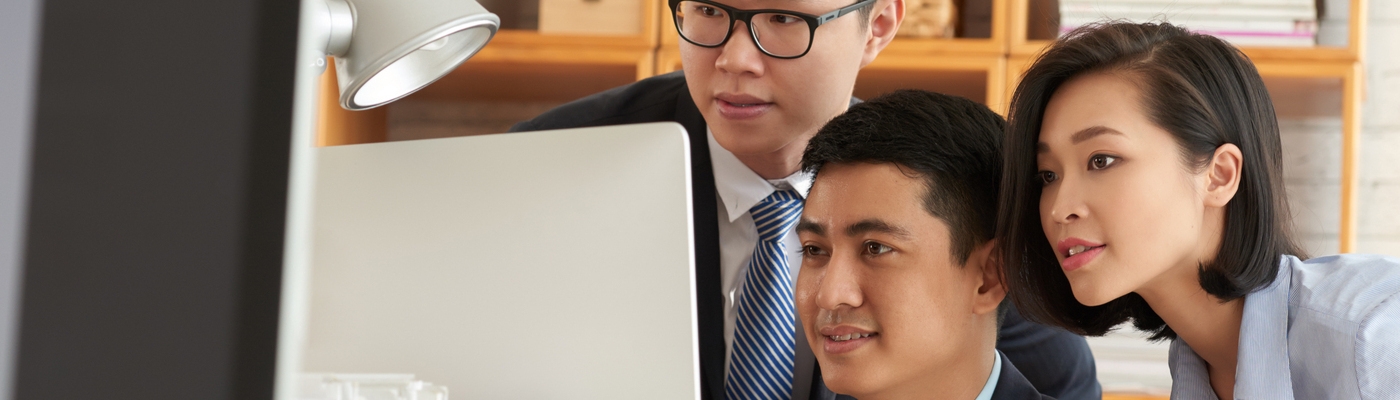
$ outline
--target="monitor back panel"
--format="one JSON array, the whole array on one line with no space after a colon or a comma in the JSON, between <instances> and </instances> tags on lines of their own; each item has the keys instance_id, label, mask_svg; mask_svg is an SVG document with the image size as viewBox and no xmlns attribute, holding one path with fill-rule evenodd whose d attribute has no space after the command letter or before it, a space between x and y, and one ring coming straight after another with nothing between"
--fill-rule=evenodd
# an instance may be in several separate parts
<instances>
[{"instance_id":1,"label":"monitor back panel","mask_svg":"<svg viewBox=\"0 0 1400 400\"><path fill-rule=\"evenodd\" d=\"M318 150L309 306L302 364L305 372L352 373L410 373L425 381L447 386L452 399L678 399L698 396L698 351L695 326L689 159L685 132L678 124L662 123L332 147Z\"/></svg>"}]
</instances>

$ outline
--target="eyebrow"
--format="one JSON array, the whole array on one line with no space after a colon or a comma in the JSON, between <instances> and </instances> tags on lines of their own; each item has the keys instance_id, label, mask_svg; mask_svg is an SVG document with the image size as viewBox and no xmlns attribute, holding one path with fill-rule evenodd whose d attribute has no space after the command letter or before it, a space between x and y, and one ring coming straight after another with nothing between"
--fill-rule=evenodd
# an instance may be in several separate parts
<instances>
[{"instance_id":1,"label":"eyebrow","mask_svg":"<svg viewBox=\"0 0 1400 400\"><path fill-rule=\"evenodd\" d=\"M910 238L911 234L907 230L879 219L872 218L860 221L850 225L845 230L846 236L858 236L865 233L874 232L889 234L904 239ZM821 236L826 236L826 229L821 225L813 221L804 218L799 221L795 229L799 232L804 232Z\"/></svg>"},{"instance_id":2,"label":"eyebrow","mask_svg":"<svg viewBox=\"0 0 1400 400\"><path fill-rule=\"evenodd\" d=\"M771 7L771 4L767 3L790 4L814 4L817 0L790 0L776 1L768 0L770 1L760 2ZM733 2L734 1L720 1L725 4ZM853 1L846 5L854 4L855 1ZM763 6L758 9L764 8Z\"/></svg>"},{"instance_id":3,"label":"eyebrow","mask_svg":"<svg viewBox=\"0 0 1400 400\"><path fill-rule=\"evenodd\" d=\"M857 222L847 227L845 233L849 236L857 236L864 233L875 232L889 234L904 239L910 238L910 233L904 229L881 220L872 218Z\"/></svg>"},{"instance_id":4,"label":"eyebrow","mask_svg":"<svg viewBox=\"0 0 1400 400\"><path fill-rule=\"evenodd\" d=\"M796 227L796 232L806 232L821 236L825 236L825 229L820 225L813 221L804 218L800 219Z\"/></svg>"},{"instance_id":5,"label":"eyebrow","mask_svg":"<svg viewBox=\"0 0 1400 400\"><path fill-rule=\"evenodd\" d=\"M1097 125L1080 130L1071 136L1071 144L1078 144L1098 136L1107 134L1124 135L1120 131L1100 125ZM1044 141L1036 143L1037 153L1044 153L1049 152L1049 147Z\"/></svg>"}]
</instances>

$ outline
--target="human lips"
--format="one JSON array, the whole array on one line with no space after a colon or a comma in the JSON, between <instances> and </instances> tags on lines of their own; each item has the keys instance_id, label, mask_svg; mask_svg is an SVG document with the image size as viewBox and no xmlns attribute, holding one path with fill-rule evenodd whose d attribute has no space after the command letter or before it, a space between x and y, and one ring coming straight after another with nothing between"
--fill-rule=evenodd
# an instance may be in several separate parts
<instances>
[{"instance_id":1,"label":"human lips","mask_svg":"<svg viewBox=\"0 0 1400 400\"><path fill-rule=\"evenodd\" d=\"M833 341L840 342L855 339L859 339L868 337L876 333L853 333L842 335L831 335L827 337Z\"/></svg>"},{"instance_id":2,"label":"human lips","mask_svg":"<svg viewBox=\"0 0 1400 400\"><path fill-rule=\"evenodd\" d=\"M764 99L746 94L722 93L715 96L716 105L722 116L732 119L745 119L754 118L762 115L773 107L773 103Z\"/></svg>"},{"instance_id":3,"label":"human lips","mask_svg":"<svg viewBox=\"0 0 1400 400\"><path fill-rule=\"evenodd\" d=\"M1059 241L1056 246L1057 255L1062 259L1061 264L1063 269L1067 272L1077 270L1092 261L1097 255L1101 253L1106 246L1105 244L1091 241L1075 237L1070 237Z\"/></svg>"},{"instance_id":4,"label":"human lips","mask_svg":"<svg viewBox=\"0 0 1400 400\"><path fill-rule=\"evenodd\" d=\"M823 339L823 349L826 353L833 354L839 354L851 352L868 343L879 338L879 332L868 329L846 325L830 326L820 328L818 332Z\"/></svg>"}]
</instances>

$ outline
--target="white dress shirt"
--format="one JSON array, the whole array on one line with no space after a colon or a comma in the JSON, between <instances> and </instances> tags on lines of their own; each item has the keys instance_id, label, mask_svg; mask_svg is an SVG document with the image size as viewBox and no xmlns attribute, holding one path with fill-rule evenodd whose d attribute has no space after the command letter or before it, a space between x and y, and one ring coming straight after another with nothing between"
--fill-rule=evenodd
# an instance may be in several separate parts
<instances>
[{"instance_id":1,"label":"white dress shirt","mask_svg":"<svg viewBox=\"0 0 1400 400\"><path fill-rule=\"evenodd\" d=\"M812 183L812 175L799 171L783 179L768 180L761 177L746 166L732 153L717 143L711 132L707 128L707 134L718 199L718 230L720 245L721 282L724 298L724 329L726 349L726 376L728 372L738 306L743 294L742 285L755 248L758 242L758 232L749 209L778 190L794 190L804 199ZM782 240L787 255L789 271L794 288L802 258L800 241L794 231L789 231ZM794 389L808 381L812 372L810 363L797 362L794 369ZM799 347L806 346L801 324L797 322L795 338ZM805 350L800 348L796 350L800 359ZM807 388L801 388L805 394Z\"/></svg>"},{"instance_id":2,"label":"white dress shirt","mask_svg":"<svg viewBox=\"0 0 1400 400\"><path fill-rule=\"evenodd\" d=\"M1277 277L1269 286L1246 296L1240 330L1234 393L1235 399L1400 399L1400 387L1395 384L1400 375L1400 292L1400 259L1373 255L1347 254L1302 260L1292 256L1283 256ZM1171 345L1169 363L1173 381L1171 399L1218 399L1211 387L1206 363L1179 337Z\"/></svg>"},{"instance_id":3,"label":"white dress shirt","mask_svg":"<svg viewBox=\"0 0 1400 400\"><path fill-rule=\"evenodd\" d=\"M996 386L999 380L1000 374L1002 367L1002 355L1000 351L994 350L993 354L994 360L994 364L991 372L984 386L975 399L976 400L991 400L992 396L995 391Z\"/></svg>"}]
</instances>

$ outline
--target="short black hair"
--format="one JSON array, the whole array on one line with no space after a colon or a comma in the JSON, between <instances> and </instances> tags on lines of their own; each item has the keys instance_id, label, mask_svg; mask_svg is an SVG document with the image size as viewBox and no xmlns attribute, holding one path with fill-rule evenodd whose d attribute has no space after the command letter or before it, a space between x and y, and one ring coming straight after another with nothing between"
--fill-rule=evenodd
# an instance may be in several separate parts
<instances>
[{"instance_id":1,"label":"short black hair","mask_svg":"<svg viewBox=\"0 0 1400 400\"><path fill-rule=\"evenodd\" d=\"M858 9L858 14L861 21L860 26L862 30L870 25L872 21L873 10L883 2L878 0ZM852 5L862 0L856 0L851 2Z\"/></svg>"},{"instance_id":2,"label":"short black hair","mask_svg":"<svg viewBox=\"0 0 1400 400\"><path fill-rule=\"evenodd\" d=\"M1153 333L1153 340L1177 337L1141 296L1131 293L1099 306L1085 306L1077 301L1039 222L1039 206L1042 184L1037 179L1037 145L1046 106L1057 89L1072 78L1095 73L1115 73L1128 79L1140 87L1140 103L1148 119L1174 137L1183 165L1196 171L1206 167L1215 150L1225 144L1236 144L1243 156L1240 184L1234 198L1227 204L1221 244L1213 263L1199 266L1199 280L1204 291L1223 301L1240 298L1274 282L1282 255L1291 254L1307 259L1294 240L1282 174L1282 153L1275 112L1263 80L1245 54L1216 37L1193 33L1167 23L1103 22L1076 29L1052 44L1025 74L1012 99L1006 136L1005 165L998 231L1005 278L1016 305L1028 318L1087 335L1102 335L1116 325L1131 320L1138 329Z\"/></svg>"},{"instance_id":3,"label":"short black hair","mask_svg":"<svg viewBox=\"0 0 1400 400\"><path fill-rule=\"evenodd\" d=\"M1005 121L986 106L960 97L918 90L899 90L853 106L846 112L827 123L809 142L802 159L802 168L818 177L822 166L829 163L892 163L921 177L927 188L922 200L925 210L945 223L950 230L952 256L959 265L965 265L975 247L992 240L996 225L996 208L1002 165L1000 158Z\"/></svg>"}]
</instances>

